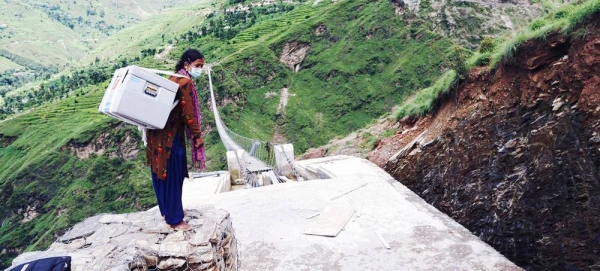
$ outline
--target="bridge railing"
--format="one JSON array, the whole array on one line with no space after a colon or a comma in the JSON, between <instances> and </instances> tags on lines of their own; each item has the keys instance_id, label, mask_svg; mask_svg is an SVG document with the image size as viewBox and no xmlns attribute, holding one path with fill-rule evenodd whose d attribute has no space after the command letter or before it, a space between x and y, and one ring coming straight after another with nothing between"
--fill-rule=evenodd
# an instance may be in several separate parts
<instances>
[{"instance_id":1,"label":"bridge railing","mask_svg":"<svg viewBox=\"0 0 600 271\"><path fill-rule=\"evenodd\" d=\"M224 126L226 134L239 146L246 151L246 153L260 160L270 167L275 168L276 164L274 146L272 142L258 140L242 136L230 130L228 127Z\"/></svg>"},{"instance_id":2,"label":"bridge railing","mask_svg":"<svg viewBox=\"0 0 600 271\"><path fill-rule=\"evenodd\" d=\"M217 109L212 82L211 71L212 73L211 67L207 65L206 67L210 90L212 103L213 111L218 132L221 139L228 151L235 151L242 149L249 155L259 160L266 165L274 169L276 168L275 152L273 143L267 141L263 141L242 136L229 129L223 122Z\"/></svg>"}]
</instances>

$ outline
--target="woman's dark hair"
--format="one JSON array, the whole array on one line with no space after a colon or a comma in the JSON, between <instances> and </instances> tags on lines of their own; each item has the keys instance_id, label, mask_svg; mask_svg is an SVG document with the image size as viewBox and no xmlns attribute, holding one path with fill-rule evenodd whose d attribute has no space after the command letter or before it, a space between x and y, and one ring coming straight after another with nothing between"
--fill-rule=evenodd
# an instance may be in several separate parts
<instances>
[{"instance_id":1,"label":"woman's dark hair","mask_svg":"<svg viewBox=\"0 0 600 271\"><path fill-rule=\"evenodd\" d=\"M190 64L195 61L199 59L203 59L205 57L198 50L194 49L189 49L183 53L175 68L175 72L177 72L182 69L183 69L186 62Z\"/></svg>"}]
</instances>

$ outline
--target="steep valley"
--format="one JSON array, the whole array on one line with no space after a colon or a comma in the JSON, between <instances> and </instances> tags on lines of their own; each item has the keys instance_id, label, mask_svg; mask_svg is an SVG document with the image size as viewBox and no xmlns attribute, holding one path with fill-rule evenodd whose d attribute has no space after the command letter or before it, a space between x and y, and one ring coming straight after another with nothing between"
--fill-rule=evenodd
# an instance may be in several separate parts
<instances>
[{"instance_id":1,"label":"steep valley","mask_svg":"<svg viewBox=\"0 0 600 271\"><path fill-rule=\"evenodd\" d=\"M162 40L160 23L147 34L135 27L124 29L97 50L111 53L123 39L132 39L131 47L123 48L124 56L115 61L101 61L60 77L52 78L11 100L13 106L1 108L0 135L0 198L6 203L0 212L4 227L0 227L0 265L7 265L15 255L25 251L44 248L67 229L84 218L102 212L120 213L146 209L156 204L137 129L97 113L97 107L113 68L134 64L168 70L183 50L192 47L201 49L214 68L213 77L219 110L228 126L243 136L294 143L296 154L352 132L343 144L315 149L308 155L321 156L344 152L369 158L440 210L448 214L519 265L530 270L592 268L598 264L598 179L599 153L598 102L598 20L592 21L574 35L564 36L554 33L545 39L528 41L513 58L490 70L480 65L459 81L459 87L435 100L434 110L421 117L412 116L396 120L392 115L370 126L380 116L388 114L419 90L434 85L436 78L460 64L455 51L472 53L486 37L496 43L514 34L510 26L516 29L545 12L556 1L495 1L491 3L471 1L352 1L284 1L279 10L269 5L249 13L242 12L199 14L185 22L186 26L171 24L172 28L191 28ZM214 129L206 79L198 79L209 170L220 170L226 167L223 147ZM253 1L227 1L230 9Z\"/></svg>"}]
</instances>

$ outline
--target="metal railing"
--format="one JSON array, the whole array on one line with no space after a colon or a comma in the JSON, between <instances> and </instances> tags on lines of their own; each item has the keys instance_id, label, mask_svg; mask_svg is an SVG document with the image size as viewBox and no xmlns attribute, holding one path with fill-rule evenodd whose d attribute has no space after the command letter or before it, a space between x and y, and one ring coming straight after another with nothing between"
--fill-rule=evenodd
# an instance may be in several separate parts
<instances>
[{"instance_id":1,"label":"metal railing","mask_svg":"<svg viewBox=\"0 0 600 271\"><path fill-rule=\"evenodd\" d=\"M258 159L263 162L267 165L274 168L276 167L275 155L274 148L274 144L271 142L254 139L242 136L232 131L227 127L225 125L225 131L228 136L239 146L246 151L247 154Z\"/></svg>"},{"instance_id":2,"label":"metal railing","mask_svg":"<svg viewBox=\"0 0 600 271\"><path fill-rule=\"evenodd\" d=\"M273 143L250 138L239 135L228 128L223 122L217 109L212 80L211 71L212 71L211 67L207 65L205 69L209 80L209 85L211 96L214 118L215 116L215 121L220 138L228 151L233 151L244 150L247 154L256 159L248 159L251 161L245 161L249 164L253 165L254 168L268 168L272 170L276 168L274 148Z\"/></svg>"}]
</instances>

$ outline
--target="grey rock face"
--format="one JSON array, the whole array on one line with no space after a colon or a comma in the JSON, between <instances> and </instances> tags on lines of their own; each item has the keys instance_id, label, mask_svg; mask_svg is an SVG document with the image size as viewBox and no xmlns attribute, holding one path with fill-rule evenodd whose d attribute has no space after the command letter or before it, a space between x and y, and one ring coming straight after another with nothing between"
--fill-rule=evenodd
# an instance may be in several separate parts
<instances>
[{"instance_id":1,"label":"grey rock face","mask_svg":"<svg viewBox=\"0 0 600 271\"><path fill-rule=\"evenodd\" d=\"M38 259L56 256L72 256L72 269L77 271L114 270L171 270L184 267L188 270L238 270L239 266L236 241L229 213L222 210L211 209L201 210L192 209L186 210L187 214L184 220L190 224L192 230L185 232L172 230L164 221L157 210L128 214L103 214L92 217L76 225L68 232L61 237L46 251L27 252L17 257L13 262L13 266Z\"/></svg>"}]
</instances>

